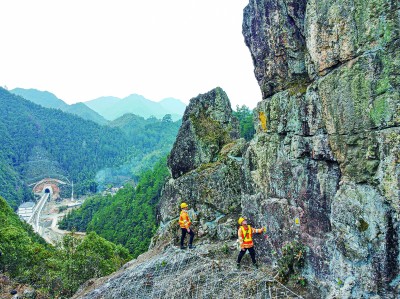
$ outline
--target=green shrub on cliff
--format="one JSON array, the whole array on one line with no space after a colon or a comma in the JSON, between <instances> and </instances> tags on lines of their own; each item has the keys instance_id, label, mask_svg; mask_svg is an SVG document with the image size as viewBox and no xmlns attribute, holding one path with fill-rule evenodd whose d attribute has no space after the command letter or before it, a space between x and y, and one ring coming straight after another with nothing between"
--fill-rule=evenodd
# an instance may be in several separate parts
<instances>
[{"instance_id":1,"label":"green shrub on cliff","mask_svg":"<svg viewBox=\"0 0 400 299\"><path fill-rule=\"evenodd\" d=\"M281 281L285 283L291 278L295 278L300 284L304 285L306 282L304 278L300 275L301 271L304 266L306 250L306 247L301 243L295 240L291 242L284 245L281 250L282 254L278 261L278 276Z\"/></svg>"}]
</instances>

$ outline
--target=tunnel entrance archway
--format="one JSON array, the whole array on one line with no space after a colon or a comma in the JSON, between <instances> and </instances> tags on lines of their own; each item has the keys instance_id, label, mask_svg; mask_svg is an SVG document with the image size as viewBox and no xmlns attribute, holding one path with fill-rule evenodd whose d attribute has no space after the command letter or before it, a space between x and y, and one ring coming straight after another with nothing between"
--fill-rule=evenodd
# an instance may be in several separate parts
<instances>
[{"instance_id":1,"label":"tunnel entrance archway","mask_svg":"<svg viewBox=\"0 0 400 299\"><path fill-rule=\"evenodd\" d=\"M35 194L40 194L42 193L46 194L50 194L52 198L56 199L60 197L60 186L63 185L67 185L68 183L57 179L51 178L47 178L32 184L33 188L32 189Z\"/></svg>"}]
</instances>

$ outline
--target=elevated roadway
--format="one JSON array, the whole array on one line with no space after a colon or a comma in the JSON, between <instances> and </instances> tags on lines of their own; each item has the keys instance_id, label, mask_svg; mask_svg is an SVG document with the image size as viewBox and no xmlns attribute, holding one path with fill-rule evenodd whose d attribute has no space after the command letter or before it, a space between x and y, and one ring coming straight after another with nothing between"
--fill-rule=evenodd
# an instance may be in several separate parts
<instances>
[{"instance_id":1,"label":"elevated roadway","mask_svg":"<svg viewBox=\"0 0 400 299\"><path fill-rule=\"evenodd\" d=\"M40 216L45 204L49 198L50 194L51 193L43 193L40 199L36 205L35 206L32 215L28 220L27 222L33 227L33 230L41 235L41 228L39 224Z\"/></svg>"}]
</instances>

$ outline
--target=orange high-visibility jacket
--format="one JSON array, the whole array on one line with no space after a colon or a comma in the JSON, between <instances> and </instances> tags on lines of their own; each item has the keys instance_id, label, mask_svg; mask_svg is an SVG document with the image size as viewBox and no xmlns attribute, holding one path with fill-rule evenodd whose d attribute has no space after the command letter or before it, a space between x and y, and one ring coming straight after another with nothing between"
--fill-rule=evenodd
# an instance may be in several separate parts
<instances>
[{"instance_id":1,"label":"orange high-visibility jacket","mask_svg":"<svg viewBox=\"0 0 400 299\"><path fill-rule=\"evenodd\" d=\"M249 225L247 225L247 229L242 226L239 227L238 231L238 235L240 246L242 249L245 248L250 248L254 246L254 244L252 238L252 234L255 233L262 233L263 229L264 228L257 229L253 228Z\"/></svg>"},{"instance_id":2,"label":"orange high-visibility jacket","mask_svg":"<svg viewBox=\"0 0 400 299\"><path fill-rule=\"evenodd\" d=\"M190 227L191 223L188 213L186 210L182 210L180 214L179 223L180 227L188 229Z\"/></svg>"}]
</instances>

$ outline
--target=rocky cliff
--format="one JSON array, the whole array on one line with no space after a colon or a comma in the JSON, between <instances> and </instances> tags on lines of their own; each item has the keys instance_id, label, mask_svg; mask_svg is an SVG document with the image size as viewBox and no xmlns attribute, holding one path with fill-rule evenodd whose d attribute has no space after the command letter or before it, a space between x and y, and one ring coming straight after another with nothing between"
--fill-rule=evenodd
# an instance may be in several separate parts
<instances>
[{"instance_id":1,"label":"rocky cliff","mask_svg":"<svg viewBox=\"0 0 400 299\"><path fill-rule=\"evenodd\" d=\"M127 278L132 277L145 291L146 282L152 295L157 288L161 297L173 296L177 290L193 298L208 298L211 285L216 298L234 298L233 289L250 297L271 297L271 280L261 279L258 272L245 271L240 274L226 265L234 262L237 253L232 245L237 231L236 219L240 215L246 215L254 226L266 225L269 238L256 238L257 257L264 265L260 271L267 276L269 270L278 271L288 247L294 241L305 246L304 266L297 275L306 278L309 283L302 293L307 298L398 298L400 294L399 218L400 214L400 75L400 2L392 0L324 0L251 0L244 12L243 33L253 59L255 71L263 96L255 111L256 135L250 143L237 138L237 124L231 113L229 102L224 92L219 88L193 99L187 108L179 134L169 159L172 177L164 187L159 212L160 226L148 253L87 294L76 296L87 298L113 298L118 293L120 298L137 290ZM179 230L176 222L181 201L188 201L197 232L197 251L183 253L172 248L178 244ZM176 270L173 277L155 286L154 277L164 262ZM175 277L192 280L190 286L177 284ZM247 285L234 280L243 273L248 276ZM168 288L169 283L174 284L174 290Z\"/></svg>"},{"instance_id":2,"label":"rocky cliff","mask_svg":"<svg viewBox=\"0 0 400 299\"><path fill-rule=\"evenodd\" d=\"M317 284L323 297L336 298L397 298L399 294L399 217L400 183L399 148L400 79L398 71L400 62L400 3L396 1L330 1L284 1L256 0L249 3L244 12L243 31L246 43L251 51L257 79L263 93L263 99L256 108L257 133L244 155L245 187L242 191L242 210L247 211L255 220L267 223L276 246L297 237L308 247L305 273L310 280ZM297 232L294 220L300 218L300 226ZM270 250L267 243L263 248Z\"/></svg>"}]
</instances>

